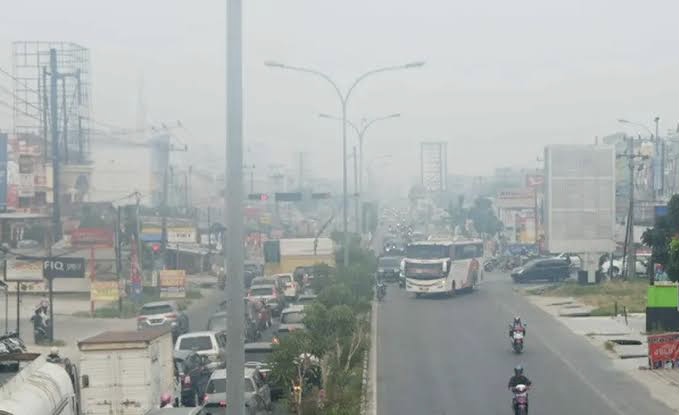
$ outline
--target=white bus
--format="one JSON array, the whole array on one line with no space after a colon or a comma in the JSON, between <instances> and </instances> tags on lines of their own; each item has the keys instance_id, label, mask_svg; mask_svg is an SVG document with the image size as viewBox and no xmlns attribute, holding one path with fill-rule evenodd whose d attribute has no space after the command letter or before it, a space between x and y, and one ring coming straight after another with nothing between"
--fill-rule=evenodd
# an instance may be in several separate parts
<instances>
[{"instance_id":1,"label":"white bus","mask_svg":"<svg viewBox=\"0 0 679 415\"><path fill-rule=\"evenodd\" d=\"M483 278L483 270L480 264L483 253L483 241L475 239L465 240L446 240L414 242L407 246L405 258L403 262L406 290L414 293L418 296L425 294L444 293L451 296L456 292L465 290L470 292Z\"/></svg>"}]
</instances>

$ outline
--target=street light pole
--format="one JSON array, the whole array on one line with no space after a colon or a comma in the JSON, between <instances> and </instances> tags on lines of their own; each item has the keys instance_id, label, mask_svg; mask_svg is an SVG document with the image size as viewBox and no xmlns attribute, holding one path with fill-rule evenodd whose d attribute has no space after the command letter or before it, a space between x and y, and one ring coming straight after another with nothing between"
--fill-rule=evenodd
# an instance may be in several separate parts
<instances>
[{"instance_id":1,"label":"street light pole","mask_svg":"<svg viewBox=\"0 0 679 415\"><path fill-rule=\"evenodd\" d=\"M343 259L343 265L348 267L349 261L348 249L349 245L348 220L348 199L347 176L347 146L346 139L347 111L348 103L352 93L358 85L366 78L372 75L384 72L397 70L417 68L423 66L424 62L414 62L402 65L383 67L366 72L355 79L345 94L343 93L335 81L328 75L320 71L308 68L287 65L277 62L267 61L265 65L271 67L307 73L314 75L323 79L331 85L337 94L341 104L342 134L342 154L343 180L343 232L344 236Z\"/></svg>"},{"instance_id":2,"label":"street light pole","mask_svg":"<svg viewBox=\"0 0 679 415\"><path fill-rule=\"evenodd\" d=\"M358 181L357 194L358 200L357 202L359 206L362 204L363 190L363 158L364 154L363 149L364 138L366 133L370 126L377 122L400 117L401 113L395 113L384 116L374 118L364 123L363 127L359 129L356 124L348 120L344 121L355 131L359 142L358 161ZM342 121L343 118L323 113L319 113L319 117L333 120ZM357 217L358 228L358 232L362 230L361 223L361 218Z\"/></svg>"},{"instance_id":3,"label":"street light pole","mask_svg":"<svg viewBox=\"0 0 679 415\"><path fill-rule=\"evenodd\" d=\"M226 144L226 176L225 203L226 234L225 239L225 268L226 324L227 339L226 348L226 373L230 373L226 388L226 415L241 415L244 407L244 379L242 375L244 368L244 348L243 277L244 248L243 239L243 154L242 106L243 102L242 63L242 0L227 0L226 7Z\"/></svg>"}]
</instances>

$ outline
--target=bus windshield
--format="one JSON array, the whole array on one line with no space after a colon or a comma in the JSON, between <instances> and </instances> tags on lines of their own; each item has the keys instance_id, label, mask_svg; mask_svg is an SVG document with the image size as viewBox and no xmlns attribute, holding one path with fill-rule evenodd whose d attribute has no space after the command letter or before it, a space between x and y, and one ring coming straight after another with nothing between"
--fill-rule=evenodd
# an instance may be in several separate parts
<instances>
[{"instance_id":1,"label":"bus windshield","mask_svg":"<svg viewBox=\"0 0 679 415\"><path fill-rule=\"evenodd\" d=\"M450 252L449 247L444 245L424 244L416 244L412 245L408 245L406 249L406 258L427 259L431 259L450 258Z\"/></svg>"}]
</instances>

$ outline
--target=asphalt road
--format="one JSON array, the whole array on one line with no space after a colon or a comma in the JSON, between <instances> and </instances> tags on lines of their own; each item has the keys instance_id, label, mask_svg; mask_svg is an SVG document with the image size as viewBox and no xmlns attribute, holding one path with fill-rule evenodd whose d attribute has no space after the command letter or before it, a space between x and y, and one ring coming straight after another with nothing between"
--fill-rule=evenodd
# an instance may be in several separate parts
<instances>
[{"instance_id":1,"label":"asphalt road","mask_svg":"<svg viewBox=\"0 0 679 415\"><path fill-rule=\"evenodd\" d=\"M394 286L390 286L386 300L377 307L377 415L415 414L449 415L453 414L478 415L511 413L511 395L507 389L507 383L515 365L522 364L534 386L529 394L530 414L573 415L670 414L672 410L652 398L647 390L630 377L615 370L605 352L576 335L513 291L509 278L499 274L487 275L485 284L473 293L461 295L451 299L416 298ZM526 348L522 355L515 355L510 348L507 329L510 319L518 313L527 324Z\"/></svg>"}]
</instances>

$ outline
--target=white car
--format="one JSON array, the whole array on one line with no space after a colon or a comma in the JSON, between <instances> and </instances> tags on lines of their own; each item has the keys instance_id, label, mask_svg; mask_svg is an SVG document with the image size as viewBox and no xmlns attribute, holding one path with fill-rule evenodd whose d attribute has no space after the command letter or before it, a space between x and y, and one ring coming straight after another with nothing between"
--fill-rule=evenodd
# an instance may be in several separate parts
<instances>
[{"instance_id":1,"label":"white car","mask_svg":"<svg viewBox=\"0 0 679 415\"><path fill-rule=\"evenodd\" d=\"M292 273L283 273L281 274L275 274L270 278L280 281L283 287L283 292L286 299L294 299L298 297L299 291L299 285L295 280Z\"/></svg>"},{"instance_id":2,"label":"white car","mask_svg":"<svg viewBox=\"0 0 679 415\"><path fill-rule=\"evenodd\" d=\"M643 260L638 257L636 261L635 272L638 275L646 275L647 271L647 263ZM615 277L619 276L623 268L623 259L613 259L612 264L612 275ZM611 261L607 260L602 264L601 268L601 272L608 275L611 265Z\"/></svg>"},{"instance_id":3,"label":"white car","mask_svg":"<svg viewBox=\"0 0 679 415\"><path fill-rule=\"evenodd\" d=\"M556 258L557 258L566 260L570 262L570 268L573 269L582 269L582 259L577 254L571 253L562 253L556 256Z\"/></svg>"},{"instance_id":4,"label":"white car","mask_svg":"<svg viewBox=\"0 0 679 415\"><path fill-rule=\"evenodd\" d=\"M179 336L175 344L175 351L184 350L190 350L194 351L201 356L207 356L210 362L208 366L210 369L214 369L222 365L225 356L226 336L225 332L206 331L200 332L192 332Z\"/></svg>"}]
</instances>

